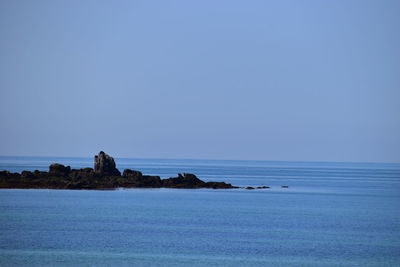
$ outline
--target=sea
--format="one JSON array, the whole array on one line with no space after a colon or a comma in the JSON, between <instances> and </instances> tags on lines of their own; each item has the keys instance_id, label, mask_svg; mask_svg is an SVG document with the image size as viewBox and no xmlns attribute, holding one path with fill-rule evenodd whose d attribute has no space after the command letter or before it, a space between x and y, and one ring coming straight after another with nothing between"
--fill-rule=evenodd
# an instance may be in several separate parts
<instances>
[{"instance_id":1,"label":"sea","mask_svg":"<svg viewBox=\"0 0 400 267\"><path fill-rule=\"evenodd\" d=\"M116 158L117 166L121 171L126 168L138 170L145 174L158 175L162 178L174 177L179 173L193 173L205 181L223 181L238 186L270 186L270 189L249 190L243 189L164 189L69 190L15 189L0 189L0 266L248 266L400 266L400 164L254 161L213 160L138 159ZM49 164L56 162L76 168L92 167L94 158L0 157L0 170L19 172L23 170L48 170Z\"/></svg>"}]
</instances>

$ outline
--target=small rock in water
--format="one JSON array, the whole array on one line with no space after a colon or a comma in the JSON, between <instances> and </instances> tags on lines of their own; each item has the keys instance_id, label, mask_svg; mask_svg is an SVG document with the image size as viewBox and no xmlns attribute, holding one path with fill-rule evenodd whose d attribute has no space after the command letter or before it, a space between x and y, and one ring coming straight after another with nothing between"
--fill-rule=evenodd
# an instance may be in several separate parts
<instances>
[{"instance_id":1,"label":"small rock in water","mask_svg":"<svg viewBox=\"0 0 400 267\"><path fill-rule=\"evenodd\" d=\"M281 188L288 188L290 187L286 185L282 185L284 186L281 186Z\"/></svg>"}]
</instances>

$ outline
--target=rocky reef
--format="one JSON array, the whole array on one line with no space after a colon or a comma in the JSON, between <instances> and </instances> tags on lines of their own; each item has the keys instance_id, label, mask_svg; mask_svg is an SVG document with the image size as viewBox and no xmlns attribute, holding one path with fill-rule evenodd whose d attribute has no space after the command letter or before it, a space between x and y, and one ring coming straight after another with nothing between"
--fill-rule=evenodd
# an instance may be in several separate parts
<instances>
[{"instance_id":1,"label":"rocky reef","mask_svg":"<svg viewBox=\"0 0 400 267\"><path fill-rule=\"evenodd\" d=\"M48 172L40 171L23 171L20 173L12 173L8 171L0 171L0 188L36 188L59 189L104 189L127 188L205 188L222 189L239 188L224 182L205 182L196 177L196 175L188 173L178 174L177 177L162 179L158 176L143 175L140 171L125 169L122 174L116 167L116 163L112 157L102 151L94 157L94 168L73 169L69 166L65 166L57 163L51 164Z\"/></svg>"}]
</instances>

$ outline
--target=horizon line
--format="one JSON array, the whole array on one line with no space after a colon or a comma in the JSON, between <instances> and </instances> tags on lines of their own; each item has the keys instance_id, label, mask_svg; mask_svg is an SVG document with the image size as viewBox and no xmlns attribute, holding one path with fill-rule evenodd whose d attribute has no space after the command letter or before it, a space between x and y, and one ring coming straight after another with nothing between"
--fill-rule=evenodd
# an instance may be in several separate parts
<instances>
[{"instance_id":1,"label":"horizon line","mask_svg":"<svg viewBox=\"0 0 400 267\"><path fill-rule=\"evenodd\" d=\"M287 162L306 163L310 162L317 163L345 163L368 164L396 164L400 165L400 161L398 162L387 162L381 161L377 162L369 161L344 161L314 160L278 160L256 159L226 159L204 158L173 158L151 157L117 157L110 155L115 159L135 159L158 160L199 160L222 161L247 161L270 162ZM95 156L42 156L20 155L0 155L0 157L20 157L43 158L90 158Z\"/></svg>"}]
</instances>

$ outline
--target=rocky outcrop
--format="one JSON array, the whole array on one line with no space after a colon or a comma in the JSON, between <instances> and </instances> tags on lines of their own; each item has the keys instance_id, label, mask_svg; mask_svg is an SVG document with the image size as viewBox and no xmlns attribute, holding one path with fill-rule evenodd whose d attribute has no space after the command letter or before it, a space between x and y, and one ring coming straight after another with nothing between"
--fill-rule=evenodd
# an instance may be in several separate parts
<instances>
[{"instance_id":1,"label":"rocky outcrop","mask_svg":"<svg viewBox=\"0 0 400 267\"><path fill-rule=\"evenodd\" d=\"M94 157L94 172L99 175L104 176L119 176L121 175L120 171L116 168L116 166L115 162L113 158L102 151L99 154Z\"/></svg>"},{"instance_id":2,"label":"rocky outcrop","mask_svg":"<svg viewBox=\"0 0 400 267\"><path fill-rule=\"evenodd\" d=\"M178 177L170 178L162 180L162 185L163 187L172 188L207 188L220 189L239 188L223 182L205 182L196 177L196 175L188 173L184 173L182 174L178 174Z\"/></svg>"},{"instance_id":3,"label":"rocky outcrop","mask_svg":"<svg viewBox=\"0 0 400 267\"><path fill-rule=\"evenodd\" d=\"M132 170L128 169L125 169L123 173L124 182L123 183L121 187L126 187L130 188L135 187L141 187L156 188L161 187L162 183L160 177L158 176L154 176L144 175L139 171Z\"/></svg>"},{"instance_id":4,"label":"rocky outcrop","mask_svg":"<svg viewBox=\"0 0 400 267\"><path fill-rule=\"evenodd\" d=\"M35 177L35 174L29 171L22 171L21 174L21 178L24 179L31 179Z\"/></svg>"},{"instance_id":5,"label":"rocky outcrop","mask_svg":"<svg viewBox=\"0 0 400 267\"><path fill-rule=\"evenodd\" d=\"M238 188L240 187L232 186L231 184L223 182L206 182L205 184L205 188L220 189L227 189Z\"/></svg>"},{"instance_id":6,"label":"rocky outcrop","mask_svg":"<svg viewBox=\"0 0 400 267\"><path fill-rule=\"evenodd\" d=\"M96 175L93 169L91 168L84 168L80 169L72 169L69 174L68 177L72 180L82 179L86 179L98 177L99 178L102 176L98 175L96 176Z\"/></svg>"},{"instance_id":7,"label":"rocky outcrop","mask_svg":"<svg viewBox=\"0 0 400 267\"><path fill-rule=\"evenodd\" d=\"M67 166L67 167L61 164L55 163L54 163L49 166L49 175L54 176L60 176L60 177L64 176L68 176L71 170L70 166Z\"/></svg>"},{"instance_id":8,"label":"rocky outcrop","mask_svg":"<svg viewBox=\"0 0 400 267\"><path fill-rule=\"evenodd\" d=\"M205 182L199 179L193 174L188 173L184 173L182 174L178 174L178 177L171 178L165 179L163 181L163 187L178 188L199 188L204 187L205 183Z\"/></svg>"},{"instance_id":9,"label":"rocky outcrop","mask_svg":"<svg viewBox=\"0 0 400 267\"><path fill-rule=\"evenodd\" d=\"M0 171L0 188L39 188L62 189L101 189L126 188L157 188L161 187L174 188L207 188L220 189L239 188L227 183L221 182L205 182L196 177L196 175L188 173L178 174L177 177L162 179L158 176L143 175L140 171L125 169L122 175L116 167L115 160L111 157L102 151L95 157L94 164L94 168L71 169L71 167L56 163L50 164L48 172L40 171L24 171L20 174L6 171Z\"/></svg>"},{"instance_id":10,"label":"rocky outcrop","mask_svg":"<svg viewBox=\"0 0 400 267\"><path fill-rule=\"evenodd\" d=\"M129 169L125 169L123 173L124 178L125 177L134 178L139 178L143 176L141 172L139 171Z\"/></svg>"}]
</instances>

